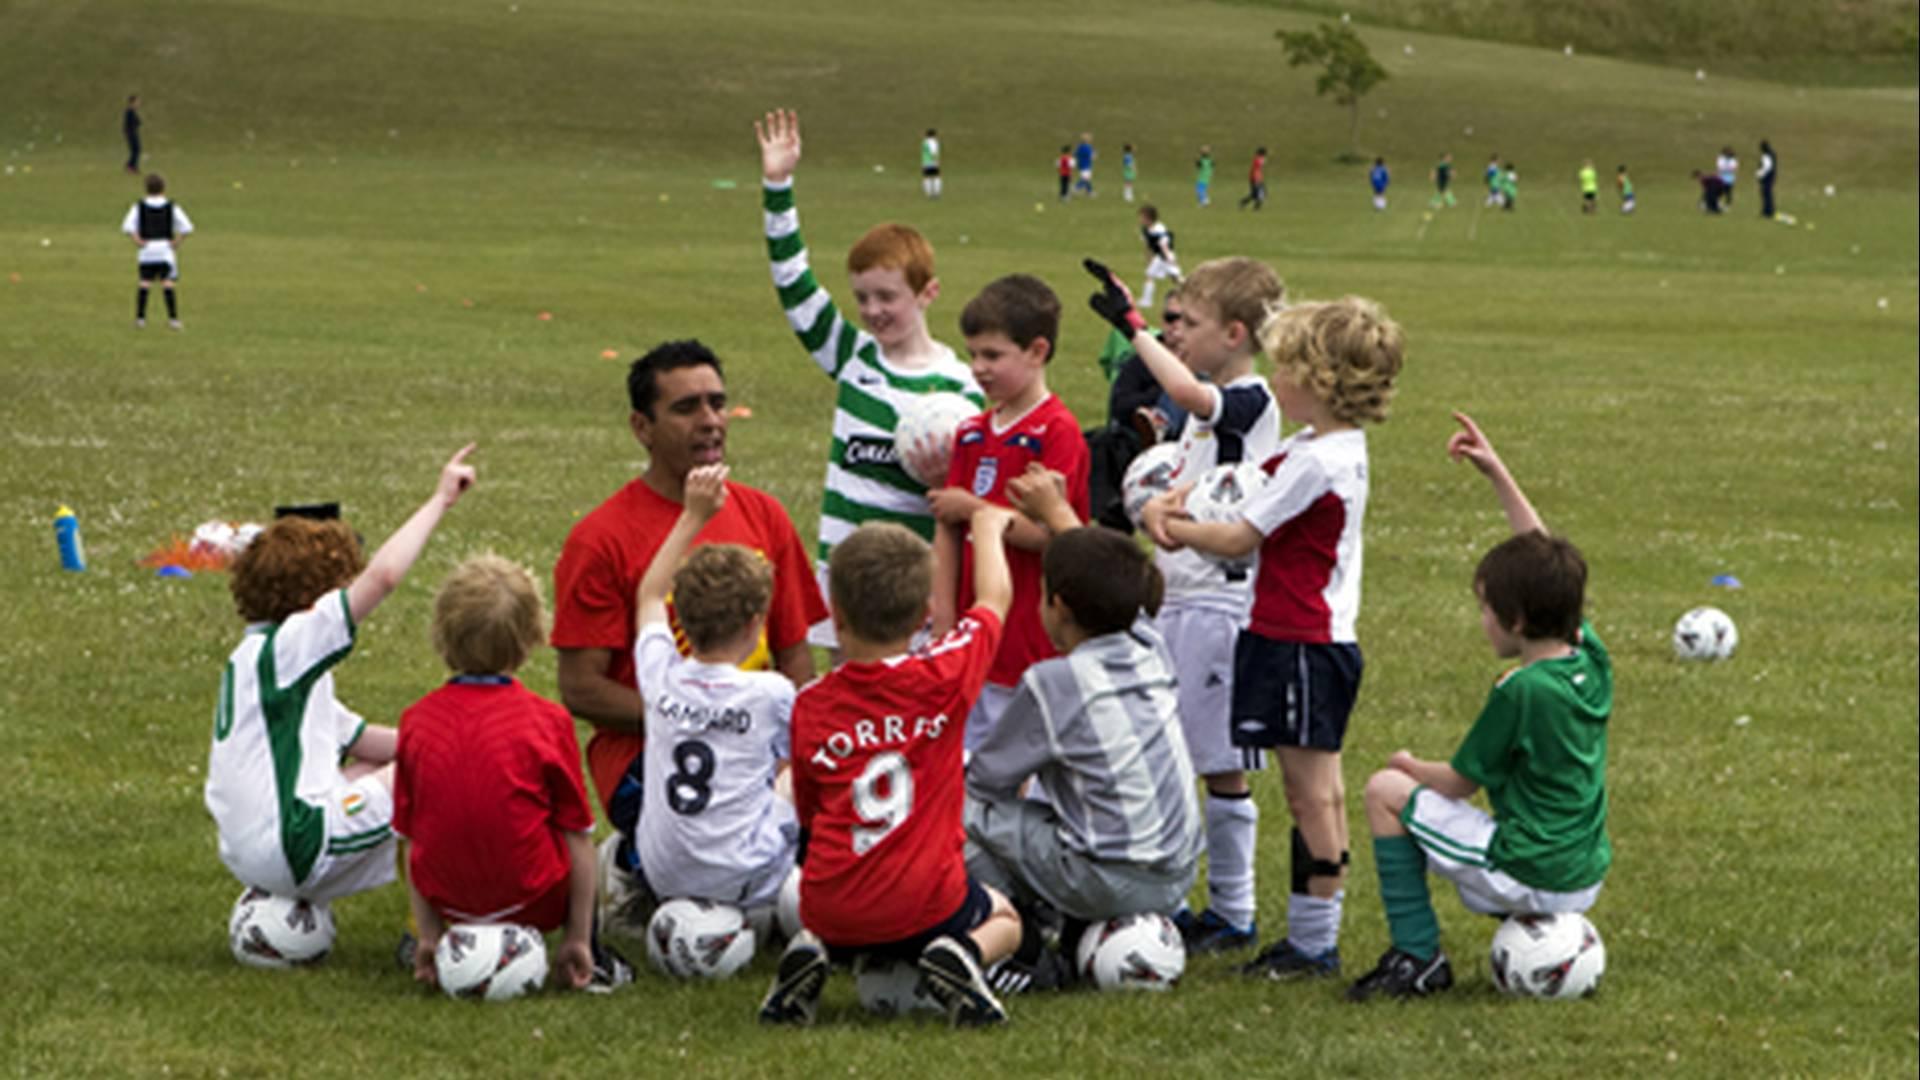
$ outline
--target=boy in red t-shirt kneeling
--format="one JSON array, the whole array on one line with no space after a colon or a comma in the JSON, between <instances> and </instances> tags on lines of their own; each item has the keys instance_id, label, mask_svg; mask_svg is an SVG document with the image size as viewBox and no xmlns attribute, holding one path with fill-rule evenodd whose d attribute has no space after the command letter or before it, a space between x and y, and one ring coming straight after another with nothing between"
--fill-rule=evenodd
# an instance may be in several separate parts
<instances>
[{"instance_id":1,"label":"boy in red t-shirt kneeling","mask_svg":"<svg viewBox=\"0 0 1920 1080\"><path fill-rule=\"evenodd\" d=\"M927 543L901 525L865 524L834 549L830 562L831 611L843 661L839 667L798 693L792 716L792 773L796 814L805 834L799 932L788 946L759 1015L764 1022L810 1024L831 963L862 958L914 962L926 990L944 1007L955 1026L997 1025L1007 1018L981 970L1015 951L1022 924L1007 898L969 878L964 861L963 729L1000 644L1012 588L1003 542L1013 516L1000 507L980 506L971 517L975 601L947 633L910 652L912 638L929 617L934 559Z\"/></svg>"}]
</instances>

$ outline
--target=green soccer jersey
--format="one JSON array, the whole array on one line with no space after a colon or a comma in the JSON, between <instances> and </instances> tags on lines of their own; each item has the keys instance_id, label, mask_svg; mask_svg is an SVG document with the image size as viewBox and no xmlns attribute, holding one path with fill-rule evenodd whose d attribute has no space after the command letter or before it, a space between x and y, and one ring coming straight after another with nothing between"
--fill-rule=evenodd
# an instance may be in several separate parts
<instances>
[{"instance_id":1,"label":"green soccer jersey","mask_svg":"<svg viewBox=\"0 0 1920 1080\"><path fill-rule=\"evenodd\" d=\"M1593 167L1583 167L1579 172L1579 181L1581 189L1584 194L1596 194L1598 190L1598 173Z\"/></svg>"},{"instance_id":2,"label":"green soccer jersey","mask_svg":"<svg viewBox=\"0 0 1920 1080\"><path fill-rule=\"evenodd\" d=\"M1487 854L1493 866L1531 887L1558 892L1580 891L1602 880L1612 860L1606 827L1608 801L1605 786L1608 721L1612 703L1612 676L1609 653L1589 623L1582 623L1580 644L1571 656L1535 662L1507 673L1493 688L1481 713L1450 763L1457 773L1486 789L1497 827Z\"/></svg>"},{"instance_id":3,"label":"green soccer jersey","mask_svg":"<svg viewBox=\"0 0 1920 1080\"><path fill-rule=\"evenodd\" d=\"M1210 155L1202 155L1196 162L1196 184L1210 184L1214 174L1214 162Z\"/></svg>"},{"instance_id":4,"label":"green soccer jersey","mask_svg":"<svg viewBox=\"0 0 1920 1080\"><path fill-rule=\"evenodd\" d=\"M1634 190L1632 182L1629 176L1623 173L1618 175L1617 181L1622 199L1632 199L1634 196Z\"/></svg>"},{"instance_id":5,"label":"green soccer jersey","mask_svg":"<svg viewBox=\"0 0 1920 1080\"><path fill-rule=\"evenodd\" d=\"M927 368L907 372L889 364L872 336L847 321L813 275L802 237L791 184L763 185L764 226L773 277L788 323L820 369L838 382L816 557L825 562L834 546L860 525L870 521L895 521L931 540L934 529L924 487L907 474L899 461L893 438L899 412L914 396L942 391L958 393L984 409L984 399L967 363L943 345L941 358Z\"/></svg>"}]
</instances>

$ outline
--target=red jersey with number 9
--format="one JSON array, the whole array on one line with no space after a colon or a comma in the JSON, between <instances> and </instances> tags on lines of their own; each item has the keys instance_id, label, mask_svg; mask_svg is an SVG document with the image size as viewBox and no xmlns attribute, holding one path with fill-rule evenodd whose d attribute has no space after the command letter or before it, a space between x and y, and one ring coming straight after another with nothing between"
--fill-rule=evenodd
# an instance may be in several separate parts
<instances>
[{"instance_id":1,"label":"red jersey with number 9","mask_svg":"<svg viewBox=\"0 0 1920 1080\"><path fill-rule=\"evenodd\" d=\"M949 634L914 652L879 661L846 663L799 691L792 711L792 780L798 821L810 831L801 887L801 922L831 946L852 947L890 943L920 934L951 917L967 897L964 851L964 723L985 681L1002 635L1001 619L984 606L969 610Z\"/></svg>"}]
</instances>

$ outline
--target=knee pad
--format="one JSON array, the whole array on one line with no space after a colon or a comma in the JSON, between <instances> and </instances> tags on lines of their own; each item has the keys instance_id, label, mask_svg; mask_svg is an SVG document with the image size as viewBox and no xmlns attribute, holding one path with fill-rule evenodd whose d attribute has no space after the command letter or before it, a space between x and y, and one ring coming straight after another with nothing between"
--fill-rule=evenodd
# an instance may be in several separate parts
<instances>
[{"instance_id":1,"label":"knee pad","mask_svg":"<svg viewBox=\"0 0 1920 1080\"><path fill-rule=\"evenodd\" d=\"M1291 860L1291 891L1296 894L1305 894L1309 892L1309 883L1312 877L1339 877L1350 862L1350 851L1341 851L1338 860L1320 859L1315 857L1297 827L1291 830L1292 855Z\"/></svg>"}]
</instances>

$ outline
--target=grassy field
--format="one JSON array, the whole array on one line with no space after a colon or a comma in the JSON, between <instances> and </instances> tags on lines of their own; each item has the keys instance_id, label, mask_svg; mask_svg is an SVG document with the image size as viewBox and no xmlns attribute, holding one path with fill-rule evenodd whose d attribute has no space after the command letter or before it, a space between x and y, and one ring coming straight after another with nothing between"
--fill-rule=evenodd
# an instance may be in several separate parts
<instances>
[{"instance_id":1,"label":"grassy field","mask_svg":"<svg viewBox=\"0 0 1920 1080\"><path fill-rule=\"evenodd\" d=\"M1347 120L1279 59L1271 30L1318 17L1203 3L902 5L885 16L845 1L750 8L666 0L642 15L613 0L106 3L0 0L0 280L0 717L5 887L0 893L0 1068L21 1075L554 1074L621 1069L689 1075L1237 1073L1912 1076L1920 1062L1920 733L1917 729L1920 267L1915 90L1784 86L1395 30L1362 30L1395 77L1368 100L1362 143L1396 167L1391 211L1370 213L1361 170L1335 168ZM1551 523L1581 543L1594 569L1590 609L1618 664L1610 782L1616 866L1593 916L1610 946L1605 991L1586 1004L1540 1008L1496 997L1482 958L1492 926L1438 897L1459 989L1411 1008L1348 1008L1333 985L1269 988L1200 961L1172 997L1016 999L1008 1031L965 1035L856 1017L850 985L829 987L833 1021L809 1033L761 1031L751 1019L770 961L740 981L468 1009L413 989L388 958L405 906L397 889L340 903L337 953L320 969L283 977L237 969L221 934L234 893L199 798L217 670L238 629L221 575L157 580L135 560L205 518L261 519L275 502L337 498L369 539L385 535L425 496L447 451L476 438L481 479L339 673L343 699L371 718L390 718L442 677L425 635L433 584L464 553L490 547L548 573L569 526L642 465L624 422L623 361L663 338L699 335L727 358L731 394L754 411L728 433L737 475L778 495L811 538L832 392L788 337L765 274L750 119L776 104L801 108L807 137L799 206L828 284L843 246L878 219L913 221L936 243L945 290L932 324L951 343L964 299L1002 272L1033 271L1055 284L1069 311L1051 383L1088 422L1105 411L1082 254L1138 272L1138 240L1116 189L1119 144L1140 147L1143 191L1167 212L1187 265L1228 253L1271 259L1297 296L1373 295L1408 327L1411 355L1393 419L1376 431L1362 642L1369 661L1346 764L1357 838L1360 782L1394 748L1449 752L1500 670L1478 633L1468 577L1503 525L1481 482L1441 454L1453 407L1477 414ZM145 95L149 153L201 230L183 252L184 334L131 329L132 255L114 228L137 191L119 167L118 104L133 89ZM1779 147L1789 228L1759 221L1749 180L1729 216L1700 216L1687 175L1729 142L1751 163L1759 137ZM1738 619L1744 643L1729 664L1677 665L1666 643L1675 616L1712 601ZM1342 948L1355 975L1386 945L1370 854L1358 843ZM1583 157L1635 167L1640 213L1582 218L1573 174ZM1058 206L1048 165L1058 144L1086 128L1102 148L1100 199ZM1285 910L1284 804L1268 775L1260 900L1269 936ZM1477 210L1477 166L1496 150L1520 165L1520 210ZM914 183L918 133L932 124L946 142L947 197L926 204ZM49 526L60 503L80 512L93 567L61 573ZM1426 218L1426 166L1444 149L1461 164L1463 205ZM1233 211L1247 152L1274 149L1268 210ZM1222 161L1213 210L1193 208L1188 163L1202 142ZM550 651L523 672L536 691L555 693Z\"/></svg>"}]
</instances>

